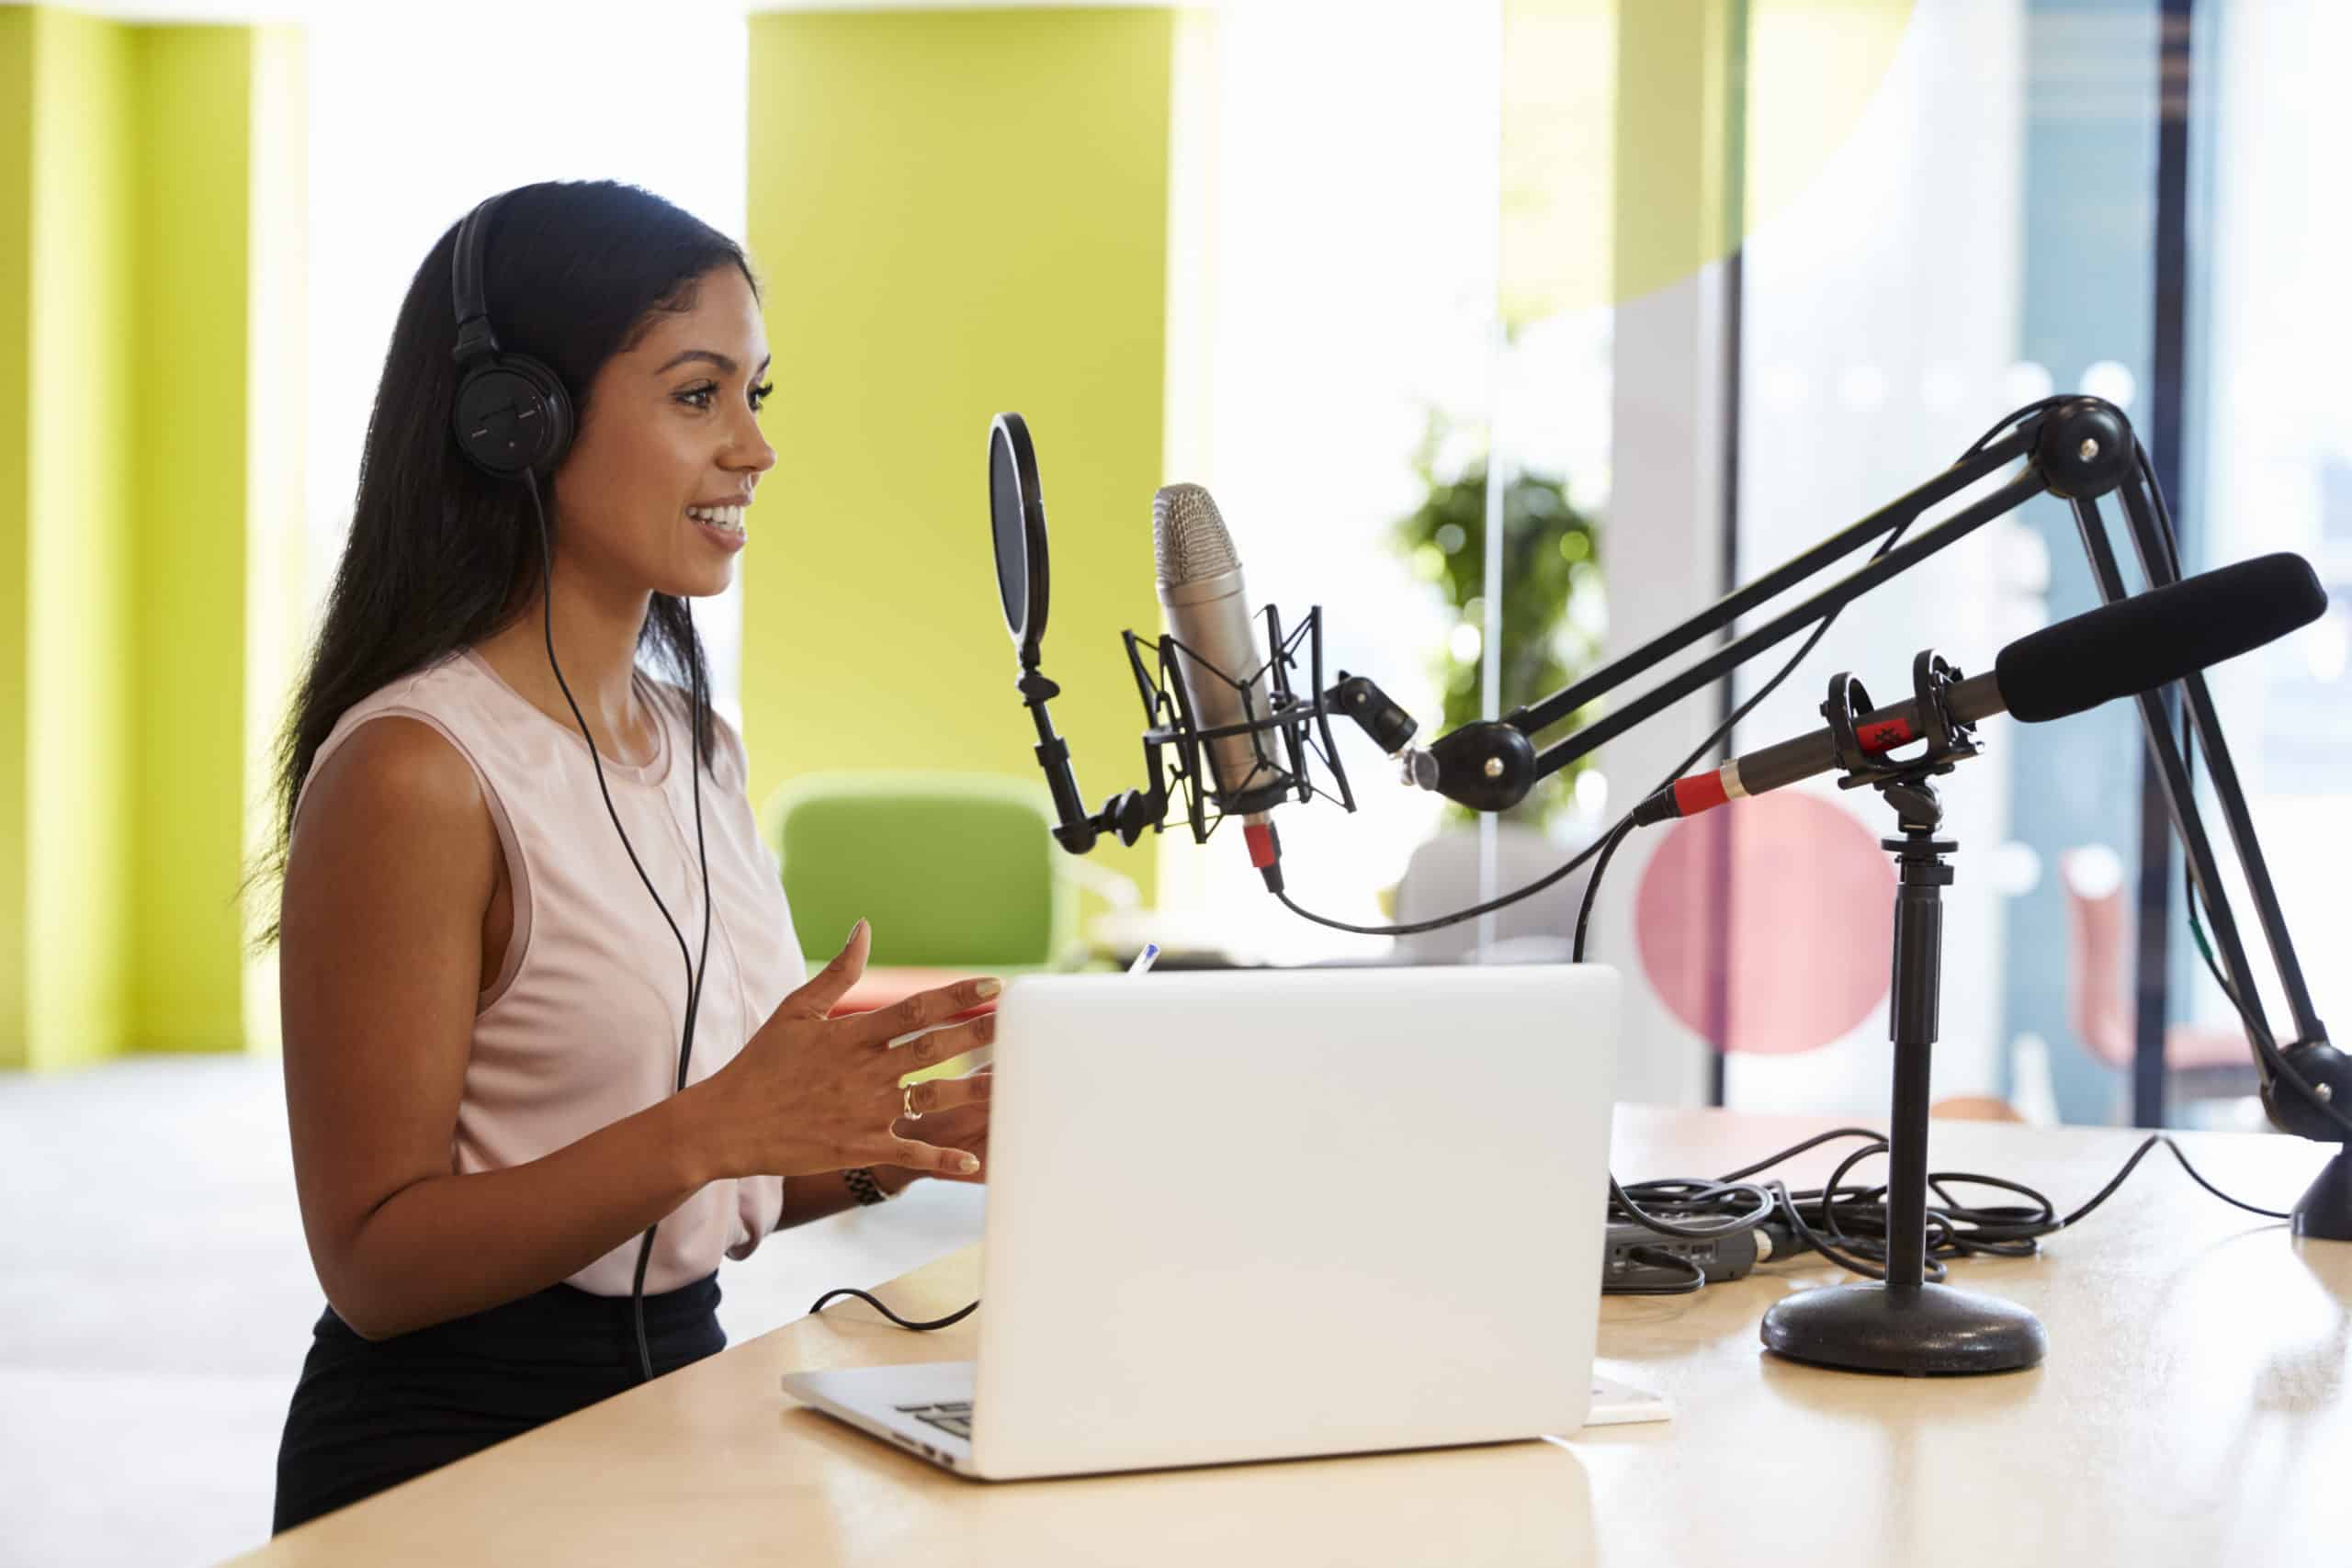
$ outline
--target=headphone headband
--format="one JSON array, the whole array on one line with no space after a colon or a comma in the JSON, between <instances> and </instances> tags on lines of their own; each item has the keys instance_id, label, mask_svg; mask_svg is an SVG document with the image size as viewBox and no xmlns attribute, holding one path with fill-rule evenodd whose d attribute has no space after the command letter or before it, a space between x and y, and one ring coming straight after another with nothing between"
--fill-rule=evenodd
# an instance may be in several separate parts
<instances>
[{"instance_id":1,"label":"headphone headband","mask_svg":"<svg viewBox=\"0 0 2352 1568\"><path fill-rule=\"evenodd\" d=\"M483 260L488 227L494 213L511 193L503 191L487 198L469 212L461 223L453 248L453 296L458 330L458 359L462 365L479 352L497 353L498 345L489 324L483 275Z\"/></svg>"}]
</instances>

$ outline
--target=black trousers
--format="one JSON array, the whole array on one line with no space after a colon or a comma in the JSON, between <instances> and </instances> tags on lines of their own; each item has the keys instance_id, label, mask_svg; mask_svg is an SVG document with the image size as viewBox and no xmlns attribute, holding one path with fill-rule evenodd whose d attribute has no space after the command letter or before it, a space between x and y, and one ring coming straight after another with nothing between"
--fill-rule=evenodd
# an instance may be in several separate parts
<instances>
[{"instance_id":1,"label":"black trousers","mask_svg":"<svg viewBox=\"0 0 2352 1568\"><path fill-rule=\"evenodd\" d=\"M278 1455L273 1533L277 1533L634 1386L641 1381L628 1298L597 1296L560 1284L502 1306L381 1341L362 1339L329 1308L320 1317L289 1409ZM720 1295L715 1273L674 1291L644 1297L647 1339L657 1376L716 1353L727 1343L715 1314Z\"/></svg>"}]
</instances>

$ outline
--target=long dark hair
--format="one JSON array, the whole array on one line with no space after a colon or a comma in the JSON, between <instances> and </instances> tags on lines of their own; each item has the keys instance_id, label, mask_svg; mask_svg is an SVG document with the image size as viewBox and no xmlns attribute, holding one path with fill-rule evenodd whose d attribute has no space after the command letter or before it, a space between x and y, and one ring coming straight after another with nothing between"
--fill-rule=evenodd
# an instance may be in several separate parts
<instances>
[{"instance_id":1,"label":"long dark hair","mask_svg":"<svg viewBox=\"0 0 2352 1568\"><path fill-rule=\"evenodd\" d=\"M320 627L277 748L273 785L277 834L256 876L282 888L296 804L316 752L347 708L390 682L492 635L518 618L541 590L545 574L537 523L524 485L485 476L459 454L449 427L457 380L452 270L454 222L420 265L398 315L367 434L352 525ZM661 197L634 186L603 181L536 184L513 191L487 238L484 288L501 348L533 355L559 375L583 423L590 387L605 362L642 340L657 311L691 310L702 276L731 265L759 291L748 259L737 243ZM639 647L684 689L707 691L704 651L684 599L654 593ZM692 717L707 772L715 747L707 700ZM560 494L548 484L550 537L561 536ZM274 914L255 944L264 950L277 942L281 923Z\"/></svg>"}]
</instances>

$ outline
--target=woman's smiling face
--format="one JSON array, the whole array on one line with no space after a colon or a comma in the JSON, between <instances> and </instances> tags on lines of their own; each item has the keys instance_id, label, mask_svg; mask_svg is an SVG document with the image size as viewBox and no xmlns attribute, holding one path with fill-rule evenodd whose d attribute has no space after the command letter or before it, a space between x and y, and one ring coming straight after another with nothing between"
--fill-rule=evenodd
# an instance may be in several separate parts
<instances>
[{"instance_id":1,"label":"woman's smiling face","mask_svg":"<svg viewBox=\"0 0 2352 1568\"><path fill-rule=\"evenodd\" d=\"M568 564L611 586L684 598L721 593L732 581L734 558L745 546L744 515L759 479L776 460L758 426L757 412L770 389L761 381L770 358L755 295L744 274L731 265L705 273L689 287L692 303L685 310L657 310L640 342L605 362L592 383L577 437L555 474L560 539Z\"/></svg>"}]
</instances>

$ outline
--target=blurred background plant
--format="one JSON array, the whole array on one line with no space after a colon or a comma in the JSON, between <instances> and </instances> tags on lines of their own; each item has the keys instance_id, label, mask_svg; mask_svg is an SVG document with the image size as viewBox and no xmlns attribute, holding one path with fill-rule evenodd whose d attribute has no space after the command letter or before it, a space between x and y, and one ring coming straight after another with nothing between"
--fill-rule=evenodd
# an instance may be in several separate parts
<instances>
[{"instance_id":1,"label":"blurred background plant","mask_svg":"<svg viewBox=\"0 0 2352 1568\"><path fill-rule=\"evenodd\" d=\"M1512 474L1503 497L1500 645L1500 715L1555 693L1597 663L1603 621L1594 522L1569 503L1565 478L1526 468ZM1464 432L1441 412L1432 409L1414 463L1426 492L1420 506L1393 525L1392 538L1413 573L1443 596L1454 617L1452 631L1437 657L1435 673L1443 696L1443 717L1430 739L1482 716L1487 476L1485 453L1449 460ZM1544 780L1501 819L1544 828L1569 806L1588 758ZM1476 820L1476 812L1449 805L1444 822L1453 828ZM1538 745L1553 742L1580 725L1581 718L1547 729Z\"/></svg>"}]
</instances>

